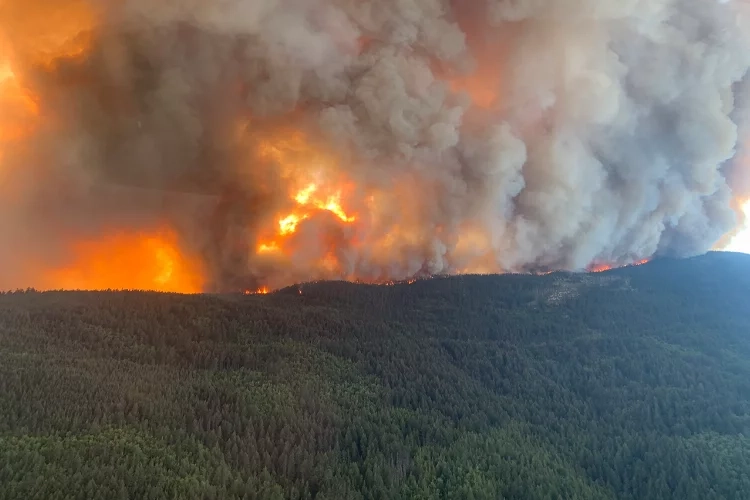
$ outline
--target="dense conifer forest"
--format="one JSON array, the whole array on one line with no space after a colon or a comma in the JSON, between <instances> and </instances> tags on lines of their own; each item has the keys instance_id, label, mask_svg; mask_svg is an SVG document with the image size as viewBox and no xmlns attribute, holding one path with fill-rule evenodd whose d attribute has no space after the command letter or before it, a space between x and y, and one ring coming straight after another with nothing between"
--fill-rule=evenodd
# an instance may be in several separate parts
<instances>
[{"instance_id":1,"label":"dense conifer forest","mask_svg":"<svg viewBox=\"0 0 750 500\"><path fill-rule=\"evenodd\" d=\"M461 276L385 286L314 282L262 296L188 296L135 292L16 292L0 295L0 499L493 499L654 499L705 500L750 499L750 256L714 253L688 260L668 260L596 274Z\"/></svg>"}]
</instances>

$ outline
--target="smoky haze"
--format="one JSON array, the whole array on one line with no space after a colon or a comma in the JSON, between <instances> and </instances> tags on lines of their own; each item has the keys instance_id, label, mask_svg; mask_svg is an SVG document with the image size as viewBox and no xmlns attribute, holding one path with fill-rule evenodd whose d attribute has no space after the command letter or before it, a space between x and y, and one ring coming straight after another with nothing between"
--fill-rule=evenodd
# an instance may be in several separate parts
<instances>
[{"instance_id":1,"label":"smoky haze","mask_svg":"<svg viewBox=\"0 0 750 500\"><path fill-rule=\"evenodd\" d=\"M737 225L736 205L750 193L747 168L734 156L744 140L750 58L746 10L739 2L702 0L490 0L473 2L440 0L163 0L125 0L103 7L100 2L71 1L66 39L82 40L80 51L54 55L36 39L33 19L55 4L38 0L0 9L0 20L15 67L40 106L34 128L4 149L1 163L0 288L35 285L44 270L66 265L71 257L70 242L94 240L111 231L138 231L167 226L175 232L180 251L200 259L207 290L225 290L327 278L377 281L440 273L523 271L533 269L582 269L597 262L621 265L658 255L689 256L705 252ZM330 200L317 203L278 246L259 250L279 219L309 200L296 194L311 184L343 208L337 212Z\"/></svg>"}]
</instances>

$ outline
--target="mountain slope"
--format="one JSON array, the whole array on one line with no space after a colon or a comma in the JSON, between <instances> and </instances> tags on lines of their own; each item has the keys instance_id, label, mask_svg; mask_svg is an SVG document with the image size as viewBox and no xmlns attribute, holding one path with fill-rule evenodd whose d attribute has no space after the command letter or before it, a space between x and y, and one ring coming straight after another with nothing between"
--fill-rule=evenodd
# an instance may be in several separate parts
<instances>
[{"instance_id":1,"label":"mountain slope","mask_svg":"<svg viewBox=\"0 0 750 500\"><path fill-rule=\"evenodd\" d=\"M714 253L688 260L668 260L596 274L465 276L432 279L387 287L337 283L312 283L264 296L183 296L148 293L14 293L0 296L0 498L47 498L62 494L70 498L296 498L728 499L750 497L750 316L746 309L750 291L750 256Z\"/></svg>"}]
</instances>

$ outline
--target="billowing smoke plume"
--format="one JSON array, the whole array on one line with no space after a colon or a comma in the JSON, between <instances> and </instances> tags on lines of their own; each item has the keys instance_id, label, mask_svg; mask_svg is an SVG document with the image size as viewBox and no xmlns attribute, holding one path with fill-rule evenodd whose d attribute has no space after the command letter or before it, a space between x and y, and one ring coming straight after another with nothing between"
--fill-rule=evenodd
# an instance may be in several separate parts
<instances>
[{"instance_id":1,"label":"billowing smoke plume","mask_svg":"<svg viewBox=\"0 0 750 500\"><path fill-rule=\"evenodd\" d=\"M80 242L94 242L113 234L148 234L168 228L181 252L199 261L205 289L237 289L260 285L277 286L319 278L386 280L435 273L581 269L597 262L624 264L658 255L688 256L706 251L737 224L734 205L750 193L750 172L735 157L748 108L750 55L746 7L731 0L269 0L124 0L117 2L29 0L0 4L0 26L10 66L34 105L27 129L5 137L0 154L0 288L43 285L52 270L71 266Z\"/></svg>"}]
</instances>

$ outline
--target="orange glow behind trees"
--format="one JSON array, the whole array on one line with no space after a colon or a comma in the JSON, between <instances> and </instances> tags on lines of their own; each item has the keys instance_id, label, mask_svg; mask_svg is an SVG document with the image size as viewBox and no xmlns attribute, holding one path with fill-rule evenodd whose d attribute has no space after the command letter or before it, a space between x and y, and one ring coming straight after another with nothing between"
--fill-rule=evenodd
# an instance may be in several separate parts
<instances>
[{"instance_id":1,"label":"orange glow behind trees","mask_svg":"<svg viewBox=\"0 0 750 500\"><path fill-rule=\"evenodd\" d=\"M96 12L89 0L41 0L7 1L0 3L0 163L3 159L3 150L32 133L38 125L43 106L25 80L23 70L50 70L59 62L79 58L89 50L97 20ZM68 246L69 260L59 267L46 270L42 264L31 272L36 278L31 285L49 289L79 289L83 290L134 289L168 292L197 293L203 290L205 283L199 260L188 257L181 251L175 233L169 229L153 231L119 231L115 228L109 228L106 235L90 240L73 240Z\"/></svg>"},{"instance_id":2,"label":"orange glow behind trees","mask_svg":"<svg viewBox=\"0 0 750 500\"><path fill-rule=\"evenodd\" d=\"M205 285L200 263L197 259L190 259L180 250L175 234L168 230L164 230L151 233L117 233L95 240L77 242L71 245L71 261L60 268L48 272L43 280L45 289L107 290L105 289L139 290L150 290L164 292L191 293L201 293Z\"/></svg>"}]
</instances>

